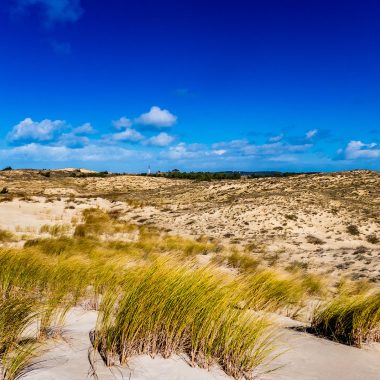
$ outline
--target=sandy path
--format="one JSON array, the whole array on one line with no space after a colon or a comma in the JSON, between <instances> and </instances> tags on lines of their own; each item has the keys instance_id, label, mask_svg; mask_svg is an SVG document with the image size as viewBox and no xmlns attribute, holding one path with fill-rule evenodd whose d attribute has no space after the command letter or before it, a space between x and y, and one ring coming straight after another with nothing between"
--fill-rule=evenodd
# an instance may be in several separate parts
<instances>
[{"instance_id":1,"label":"sandy path","mask_svg":"<svg viewBox=\"0 0 380 380\"><path fill-rule=\"evenodd\" d=\"M287 328L284 328L279 344L280 350L288 350L271 364L275 367L282 367L274 372L262 376L261 380L380 380L380 351L373 349L360 349L340 344L302 332ZM282 318L283 325L294 326L298 324L287 318Z\"/></svg>"}]
</instances>

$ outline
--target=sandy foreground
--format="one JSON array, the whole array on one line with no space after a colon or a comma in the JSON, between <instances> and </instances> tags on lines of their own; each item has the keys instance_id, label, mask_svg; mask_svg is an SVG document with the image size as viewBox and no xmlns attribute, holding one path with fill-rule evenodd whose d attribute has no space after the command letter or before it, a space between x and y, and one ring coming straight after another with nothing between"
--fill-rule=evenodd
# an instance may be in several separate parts
<instances>
[{"instance_id":1,"label":"sandy foreground","mask_svg":"<svg viewBox=\"0 0 380 380\"><path fill-rule=\"evenodd\" d=\"M96 378L100 380L130 379L141 380L214 380L233 379L223 373L220 369L214 368L209 371L189 366L185 357L174 357L170 359L165 359L158 357L141 356L133 358L127 367L123 368L117 367L107 368L98 354L94 356L89 338L89 333L95 326L97 315L96 311L86 311L78 307L70 311L68 315L62 339L51 342L45 349L44 354L39 357L33 371L24 376L26 380L82 380L88 378ZM282 326L278 350L285 353L271 363L271 368L279 368L275 371L265 374L258 374L257 379L265 380L375 380L380 378L380 352L374 348L370 349L359 349L342 345L301 332L292 329L300 324L282 316L279 321Z\"/></svg>"},{"instance_id":2,"label":"sandy foreground","mask_svg":"<svg viewBox=\"0 0 380 380\"><path fill-rule=\"evenodd\" d=\"M259 248L262 241L269 242L261 254L279 254L282 261L303 260L310 262L310 267L330 273L360 274L366 278L378 279L380 272L380 245L368 242L365 237L373 233L379 234L379 174L364 173L359 182L349 176L316 178L324 184L313 196L311 189L300 193L287 182L271 180L253 182L197 184L186 190L181 183L160 178L118 177L107 179L80 179L80 184L67 179L58 183L42 182L34 183L32 177L31 194L26 200L19 196L0 202L0 229L8 230L17 235L19 242L3 243L2 247L22 244L26 239L50 236L40 229L45 225L66 225L70 234L83 210L90 207L121 211L125 219L139 224L150 223L168 229L169 233L192 237L206 235L219 239L223 244L255 242ZM107 368L98 355L94 355L88 334L95 326L97 314L78 307L69 312L62 338L48 343L33 370L23 378L30 380L80 380L88 378L151 380L231 379L218 368L208 370L190 367L184 356L167 359L142 356L132 359L126 368ZM376 346L360 349L335 343L298 330L300 323L284 317L275 317L282 328L277 351L284 353L271 363L271 368L278 368L274 372L258 374L258 379L265 380L370 380L380 379L380 349ZM330 196L323 190L323 186L335 188L340 178L343 184L354 180L356 195L348 191ZM13 179L7 178L0 183L19 193L28 180L22 177ZM361 232L359 236L349 236L345 229L348 223L358 224ZM316 245L304 239L311 234L324 242ZM367 193L361 193L360 182L367 180ZM270 196L258 200L258 190ZM82 196L91 187L91 197ZM297 179L299 187L306 186L301 179Z\"/></svg>"}]
</instances>

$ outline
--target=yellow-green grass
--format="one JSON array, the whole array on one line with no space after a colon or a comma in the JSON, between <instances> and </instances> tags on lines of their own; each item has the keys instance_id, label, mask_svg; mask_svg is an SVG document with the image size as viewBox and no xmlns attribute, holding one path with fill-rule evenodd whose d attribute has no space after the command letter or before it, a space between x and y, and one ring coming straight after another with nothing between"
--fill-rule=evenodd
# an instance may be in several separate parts
<instances>
[{"instance_id":1,"label":"yellow-green grass","mask_svg":"<svg viewBox=\"0 0 380 380\"><path fill-rule=\"evenodd\" d=\"M315 332L336 341L343 343L360 347L362 344L375 341L380 341L380 293L369 294L349 295L344 293L316 310L314 316L312 323L312 327Z\"/></svg>"},{"instance_id":2,"label":"yellow-green grass","mask_svg":"<svg viewBox=\"0 0 380 380\"><path fill-rule=\"evenodd\" d=\"M60 333L68 310L79 303L101 310L96 332L96 345L109 362L117 356L123 363L132 355L140 353L161 354L165 357L181 352L187 353L193 363L206 368L217 362L230 374L238 378L253 376L256 367L265 361L272 349L273 329L256 311L270 311L300 306L307 295L311 293L305 283L304 274L289 274L261 269L246 253L232 252L231 257L220 263L224 269L205 267L193 259L198 255L216 251L220 248L206 239L195 241L169 235L152 227L134 225L118 220L118 215L104 212L98 209L91 209L84 212L83 221L84 234L76 233L74 237L63 236L27 241L24 247L0 250L0 294L2 299L18 301L26 306L31 302L32 312L27 315L38 328L33 340L40 342ZM25 344L20 334L16 334L4 357L2 368L8 368L8 380L25 370L29 359L35 351L35 343ZM133 238L128 241L119 241L115 238L107 239L101 237L105 234L110 236L119 232L131 233ZM225 271L226 266L238 269L237 271ZM20 330L15 324L13 331L22 331L26 325ZM12 330L12 319L9 325Z\"/></svg>"},{"instance_id":3,"label":"yellow-green grass","mask_svg":"<svg viewBox=\"0 0 380 380\"><path fill-rule=\"evenodd\" d=\"M11 242L17 240L16 236L11 232L7 230L0 229L0 242Z\"/></svg>"},{"instance_id":4,"label":"yellow-green grass","mask_svg":"<svg viewBox=\"0 0 380 380\"><path fill-rule=\"evenodd\" d=\"M56 224L52 225L46 224L42 226L41 227L39 231L41 233L45 233L49 234L53 236L59 236L68 234L68 233L70 230L70 225L66 224Z\"/></svg>"},{"instance_id":5,"label":"yellow-green grass","mask_svg":"<svg viewBox=\"0 0 380 380\"><path fill-rule=\"evenodd\" d=\"M188 265L180 265L175 262L159 260L149 265L140 266L129 271L127 276L117 288L110 288L105 294L95 335L97 347L109 365L118 360L124 365L132 355L144 354L155 355L160 354L166 358L174 354L187 352L192 363L207 368L217 362L229 374L238 378L253 378L256 367L266 361L273 348L273 331L266 320L258 317L248 310L236 307L244 297L243 287L238 282L219 271L212 268L195 269Z\"/></svg>"},{"instance_id":6,"label":"yellow-green grass","mask_svg":"<svg viewBox=\"0 0 380 380\"><path fill-rule=\"evenodd\" d=\"M23 334L37 316L39 307L38 301L30 297L12 294L12 295L0 293L0 378L3 380L13 380L17 378L27 369L30 358L35 354L37 347L36 341L23 339Z\"/></svg>"}]
</instances>

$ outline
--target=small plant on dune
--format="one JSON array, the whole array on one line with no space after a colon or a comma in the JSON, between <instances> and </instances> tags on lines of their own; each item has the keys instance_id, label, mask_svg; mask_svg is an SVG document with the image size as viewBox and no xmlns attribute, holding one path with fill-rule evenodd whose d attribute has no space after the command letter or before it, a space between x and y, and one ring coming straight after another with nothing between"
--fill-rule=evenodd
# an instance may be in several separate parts
<instances>
[{"instance_id":1,"label":"small plant on dune","mask_svg":"<svg viewBox=\"0 0 380 380\"><path fill-rule=\"evenodd\" d=\"M68 233L70 229L70 226L65 224L61 225L60 224L50 225L46 224L42 226L41 227L39 231L41 233L47 233L53 236L59 236L64 235Z\"/></svg>"},{"instance_id":2,"label":"small plant on dune","mask_svg":"<svg viewBox=\"0 0 380 380\"><path fill-rule=\"evenodd\" d=\"M111 212L109 213L96 208L91 208L83 211L83 223L77 225L74 234L75 237L97 237L97 238L101 235L111 235L117 233L128 232L132 232L136 230L138 226L131 224L119 220L115 218L115 214Z\"/></svg>"},{"instance_id":3,"label":"small plant on dune","mask_svg":"<svg viewBox=\"0 0 380 380\"><path fill-rule=\"evenodd\" d=\"M339 281L336 286L337 291L339 296L344 296L342 295L350 296L363 295L368 293L372 290L373 286L373 284L369 282L369 281L365 279L354 281L352 281L346 278L342 277Z\"/></svg>"},{"instance_id":4,"label":"small plant on dune","mask_svg":"<svg viewBox=\"0 0 380 380\"><path fill-rule=\"evenodd\" d=\"M117 290L111 289L105 294L95 335L95 345L109 366L118 360L124 365L131 356L138 354L161 355L166 358L176 353L187 352L192 363L207 368L217 362L227 373L236 377L253 378L255 368L267 359L272 350L272 335L267 321L261 318L255 317L246 310L234 307L241 300L240 286L221 273L209 268L195 269L185 265L171 264L159 261L147 266L136 268L129 272L122 284Z\"/></svg>"},{"instance_id":5,"label":"small plant on dune","mask_svg":"<svg viewBox=\"0 0 380 380\"><path fill-rule=\"evenodd\" d=\"M322 297L326 295L327 291L326 284L324 280L319 276L315 274L311 273L305 273L300 276L300 277L302 284L303 288L304 288L308 295L313 296Z\"/></svg>"},{"instance_id":6,"label":"small plant on dune","mask_svg":"<svg viewBox=\"0 0 380 380\"><path fill-rule=\"evenodd\" d=\"M365 343L376 341L380 341L380 293L370 295L364 294L352 296L352 295L343 294L334 299L330 302L316 310L312 323L312 329L318 334L322 335L339 342L360 347Z\"/></svg>"},{"instance_id":7,"label":"small plant on dune","mask_svg":"<svg viewBox=\"0 0 380 380\"><path fill-rule=\"evenodd\" d=\"M348 225L346 229L347 233L349 233L351 235L356 236L360 235L360 232L357 226L355 225Z\"/></svg>"},{"instance_id":8,"label":"small plant on dune","mask_svg":"<svg viewBox=\"0 0 380 380\"><path fill-rule=\"evenodd\" d=\"M378 244L380 241L376 234L371 234L367 236L366 239L369 243L374 244Z\"/></svg>"},{"instance_id":9,"label":"small plant on dune","mask_svg":"<svg viewBox=\"0 0 380 380\"><path fill-rule=\"evenodd\" d=\"M325 244L325 242L321 239L313 235L307 235L306 237L306 241L311 244L320 245Z\"/></svg>"},{"instance_id":10,"label":"small plant on dune","mask_svg":"<svg viewBox=\"0 0 380 380\"><path fill-rule=\"evenodd\" d=\"M0 229L0 242L11 242L16 240L16 238L14 234L9 231Z\"/></svg>"},{"instance_id":11,"label":"small plant on dune","mask_svg":"<svg viewBox=\"0 0 380 380\"><path fill-rule=\"evenodd\" d=\"M227 265L232 266L230 267L236 268L243 272L245 271L249 271L256 270L260 264L261 262L260 260L256 258L251 254L240 252L236 250L226 257L226 261Z\"/></svg>"}]
</instances>

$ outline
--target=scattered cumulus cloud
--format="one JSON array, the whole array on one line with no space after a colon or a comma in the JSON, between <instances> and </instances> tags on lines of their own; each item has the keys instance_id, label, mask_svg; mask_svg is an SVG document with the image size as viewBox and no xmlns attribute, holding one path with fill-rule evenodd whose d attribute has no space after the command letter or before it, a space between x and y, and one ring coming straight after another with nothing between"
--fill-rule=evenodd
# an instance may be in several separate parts
<instances>
[{"instance_id":1,"label":"scattered cumulus cloud","mask_svg":"<svg viewBox=\"0 0 380 380\"><path fill-rule=\"evenodd\" d=\"M58 138L58 144L65 146L72 147L76 147L88 145L90 143L90 139L86 136L95 132L91 124L90 123L86 123L78 127L74 128L69 132L61 134Z\"/></svg>"},{"instance_id":2,"label":"scattered cumulus cloud","mask_svg":"<svg viewBox=\"0 0 380 380\"><path fill-rule=\"evenodd\" d=\"M180 159L178 160L187 159L198 158L205 155L205 152L207 152L207 147L201 144L188 144L181 142L176 145L169 148L165 153L164 151L162 155L170 159Z\"/></svg>"},{"instance_id":3,"label":"scattered cumulus cloud","mask_svg":"<svg viewBox=\"0 0 380 380\"><path fill-rule=\"evenodd\" d=\"M376 143L369 143L367 144L360 141L350 141L344 151L345 158L349 160L362 159L373 159L380 158L380 150Z\"/></svg>"},{"instance_id":4,"label":"scattered cumulus cloud","mask_svg":"<svg viewBox=\"0 0 380 380\"><path fill-rule=\"evenodd\" d=\"M141 115L135 119L136 123L147 126L153 126L159 128L166 127L170 127L174 125L177 121L177 116L173 115L170 111L161 108L157 106L152 106L150 111Z\"/></svg>"},{"instance_id":5,"label":"scattered cumulus cloud","mask_svg":"<svg viewBox=\"0 0 380 380\"><path fill-rule=\"evenodd\" d=\"M8 135L8 140L12 142L20 141L24 140L48 141L54 139L55 132L67 126L66 122L62 120L54 120L45 119L39 122L35 122L30 118L25 118L25 119L13 127L11 131Z\"/></svg>"},{"instance_id":6,"label":"scattered cumulus cloud","mask_svg":"<svg viewBox=\"0 0 380 380\"><path fill-rule=\"evenodd\" d=\"M138 156L142 158L149 158L149 155L120 147L94 144L77 148L72 148L65 146L58 146L46 145L38 143L31 143L25 145L8 149L4 149L0 150L0 157L3 159L11 159L26 160L38 162L44 162L48 161L55 162L81 161L85 162L90 161L120 161L129 158Z\"/></svg>"},{"instance_id":7,"label":"scattered cumulus cloud","mask_svg":"<svg viewBox=\"0 0 380 380\"><path fill-rule=\"evenodd\" d=\"M235 155L252 156L279 155L286 153L298 153L303 152L307 150L313 146L312 144L291 144L281 141L264 144L253 144L244 138L240 140L233 140L229 142L222 142L213 144L212 147L215 150L225 150L224 154L228 152Z\"/></svg>"},{"instance_id":8,"label":"scattered cumulus cloud","mask_svg":"<svg viewBox=\"0 0 380 380\"><path fill-rule=\"evenodd\" d=\"M295 167L316 162L333 160L316 149L323 131L311 130L297 138L286 137L282 134L270 136L267 142L253 142L247 139L238 139L207 144L176 142L176 137L163 131L155 132L149 129L141 129L146 132L141 133L139 129L140 125L153 125L157 128L172 125L178 119L167 110L152 106L149 112L136 119L130 119L125 116L111 122L117 130L108 135L99 135L89 122L75 127L62 120L49 120L35 121L31 118L26 118L13 127L7 137L8 145L0 149L0 158L26 162L83 162L88 161L109 162L132 158L136 160L153 158L169 165L177 163L186 167L203 168L234 167L243 167L248 168L251 164L272 167ZM338 150L338 159L353 164L354 160L380 159L380 148L375 142L367 143L352 139L344 149ZM123 143L133 144L133 148L125 148Z\"/></svg>"},{"instance_id":9,"label":"scattered cumulus cloud","mask_svg":"<svg viewBox=\"0 0 380 380\"><path fill-rule=\"evenodd\" d=\"M175 139L174 136L172 136L166 133L167 132L162 132L157 135L150 138L146 140L146 144L148 145L161 146L161 147L170 145Z\"/></svg>"},{"instance_id":10,"label":"scattered cumulus cloud","mask_svg":"<svg viewBox=\"0 0 380 380\"><path fill-rule=\"evenodd\" d=\"M132 121L126 117L121 117L120 119L112 121L113 126L118 129L127 128L132 126Z\"/></svg>"},{"instance_id":11,"label":"scattered cumulus cloud","mask_svg":"<svg viewBox=\"0 0 380 380\"><path fill-rule=\"evenodd\" d=\"M136 130L132 128L127 128L123 131L118 133L116 133L110 136L110 139L114 141L123 141L136 142L140 141L144 139L144 137L141 133Z\"/></svg>"},{"instance_id":12,"label":"scattered cumulus cloud","mask_svg":"<svg viewBox=\"0 0 380 380\"><path fill-rule=\"evenodd\" d=\"M74 128L72 132L78 135L89 134L96 132L94 130L94 129L91 124L92 123L86 123L78 127Z\"/></svg>"},{"instance_id":13,"label":"scattered cumulus cloud","mask_svg":"<svg viewBox=\"0 0 380 380\"><path fill-rule=\"evenodd\" d=\"M212 153L218 156L220 156L224 155L227 151L223 149L215 149L217 150L212 150Z\"/></svg>"}]
</instances>

